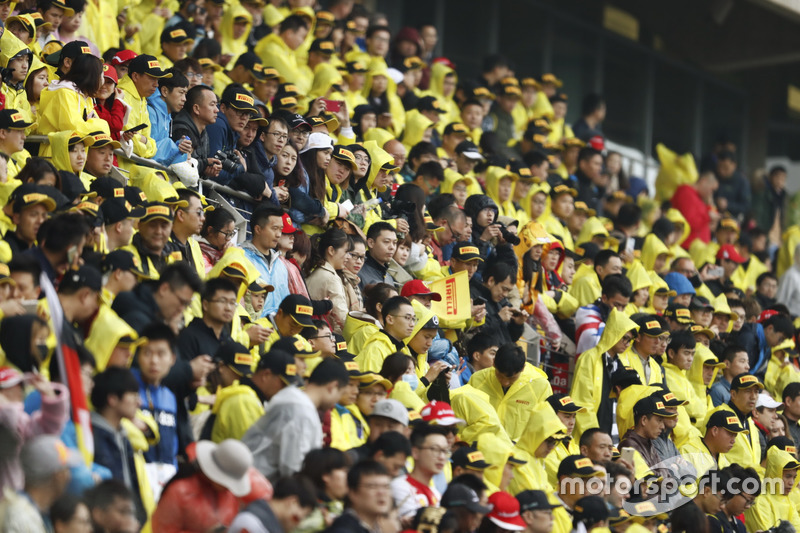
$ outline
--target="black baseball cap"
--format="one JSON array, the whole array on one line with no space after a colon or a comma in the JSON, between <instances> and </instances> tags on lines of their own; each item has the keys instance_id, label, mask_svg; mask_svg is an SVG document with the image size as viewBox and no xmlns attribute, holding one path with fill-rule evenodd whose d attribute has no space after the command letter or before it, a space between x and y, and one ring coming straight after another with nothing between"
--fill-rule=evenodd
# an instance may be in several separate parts
<instances>
[{"instance_id":1,"label":"black baseball cap","mask_svg":"<svg viewBox=\"0 0 800 533\"><path fill-rule=\"evenodd\" d=\"M107 273L119 270L129 271L135 274L140 278L144 278L148 277L141 269L132 252L126 250L118 249L105 255L101 262L101 272Z\"/></svg>"},{"instance_id":2,"label":"black baseball cap","mask_svg":"<svg viewBox=\"0 0 800 533\"><path fill-rule=\"evenodd\" d=\"M357 165L354 154L345 146L336 144L333 148L331 155L331 157L349 165L352 170L357 170Z\"/></svg>"},{"instance_id":3,"label":"black baseball cap","mask_svg":"<svg viewBox=\"0 0 800 533\"><path fill-rule=\"evenodd\" d=\"M142 54L131 60L128 69L129 74L137 73L140 74L145 74L157 78L171 78L172 74L163 69L157 58L151 55Z\"/></svg>"},{"instance_id":4,"label":"black baseball cap","mask_svg":"<svg viewBox=\"0 0 800 533\"><path fill-rule=\"evenodd\" d=\"M327 55L331 55L336 52L335 45L333 41L329 39L316 39L310 44L309 52L317 52L322 53Z\"/></svg>"},{"instance_id":5,"label":"black baseball cap","mask_svg":"<svg viewBox=\"0 0 800 533\"><path fill-rule=\"evenodd\" d=\"M737 390L750 388L755 386L760 389L764 389L764 385L759 381L757 377L747 373L743 373L736 376L733 380L731 384L731 390Z\"/></svg>"},{"instance_id":6,"label":"black baseball cap","mask_svg":"<svg viewBox=\"0 0 800 533\"><path fill-rule=\"evenodd\" d=\"M641 416L654 414L661 417L668 418L672 418L677 417L677 413L672 413L666 410L666 405L661 399L657 399L651 396L640 399L633 407L634 418L638 420Z\"/></svg>"},{"instance_id":7,"label":"black baseball cap","mask_svg":"<svg viewBox=\"0 0 800 533\"><path fill-rule=\"evenodd\" d=\"M42 187L34 183L24 183L16 188L10 195L9 202L12 206L13 213L19 213L25 208L40 204L44 206L49 213L56 209L56 201L42 189Z\"/></svg>"},{"instance_id":8,"label":"black baseball cap","mask_svg":"<svg viewBox=\"0 0 800 533\"><path fill-rule=\"evenodd\" d=\"M669 334L669 330L663 328L661 323L658 319L659 317L655 315L645 315L634 321L639 325L639 333L652 337L657 337Z\"/></svg>"},{"instance_id":9,"label":"black baseball cap","mask_svg":"<svg viewBox=\"0 0 800 533\"><path fill-rule=\"evenodd\" d=\"M455 153L463 155L469 159L476 160L481 160L481 161L485 159L481 153L478 148L473 142L468 140L464 140L457 145L455 149Z\"/></svg>"},{"instance_id":10,"label":"black baseball cap","mask_svg":"<svg viewBox=\"0 0 800 533\"><path fill-rule=\"evenodd\" d=\"M308 122L302 115L285 110L278 110L272 115L274 116L282 118L286 121L288 125L290 130L304 127L311 131L311 126Z\"/></svg>"},{"instance_id":11,"label":"black baseball cap","mask_svg":"<svg viewBox=\"0 0 800 533\"><path fill-rule=\"evenodd\" d=\"M48 64L52 66L57 66L61 61L64 58L74 59L83 54L93 54L87 42L79 40L75 41L72 41L66 44L59 50L51 54L47 55L45 59Z\"/></svg>"},{"instance_id":12,"label":"black baseball cap","mask_svg":"<svg viewBox=\"0 0 800 533\"><path fill-rule=\"evenodd\" d=\"M369 72L365 64L359 61L351 61L346 63L347 72L351 74L356 73L364 73Z\"/></svg>"},{"instance_id":13,"label":"black baseball cap","mask_svg":"<svg viewBox=\"0 0 800 533\"><path fill-rule=\"evenodd\" d=\"M489 506L485 506L480 503L480 499L474 490L466 485L458 483L453 483L448 486L441 499L440 506L446 508L452 508L463 507L469 511L476 513L483 514L490 512L492 508Z\"/></svg>"},{"instance_id":14,"label":"black baseball cap","mask_svg":"<svg viewBox=\"0 0 800 533\"><path fill-rule=\"evenodd\" d=\"M164 28L159 39L161 43L167 42L180 44L185 43L192 43L194 40L193 36L190 36L184 28L179 24Z\"/></svg>"},{"instance_id":15,"label":"black baseball cap","mask_svg":"<svg viewBox=\"0 0 800 533\"><path fill-rule=\"evenodd\" d=\"M248 291L253 294L265 294L270 293L274 291L274 287L260 280L257 280L249 284Z\"/></svg>"},{"instance_id":16,"label":"black baseball cap","mask_svg":"<svg viewBox=\"0 0 800 533\"><path fill-rule=\"evenodd\" d=\"M290 294L282 301L279 307L280 311L291 316L298 324L304 327L314 327L312 318L313 314L313 306L310 300L305 296L294 294Z\"/></svg>"},{"instance_id":17,"label":"black baseball cap","mask_svg":"<svg viewBox=\"0 0 800 533\"><path fill-rule=\"evenodd\" d=\"M468 446L464 446L454 451L452 458L452 466L466 468L472 470L481 471L491 466L485 459L483 453L473 447Z\"/></svg>"},{"instance_id":18,"label":"black baseball cap","mask_svg":"<svg viewBox=\"0 0 800 533\"><path fill-rule=\"evenodd\" d=\"M145 206L148 202L146 194L138 187L134 186L124 186L124 198L133 206L139 206L137 207Z\"/></svg>"},{"instance_id":19,"label":"black baseball cap","mask_svg":"<svg viewBox=\"0 0 800 533\"><path fill-rule=\"evenodd\" d=\"M446 113L446 111L441 105L439 101L436 97L432 96L424 96L418 100L417 104L416 109L420 111L433 111L437 113L442 114Z\"/></svg>"},{"instance_id":20,"label":"black baseball cap","mask_svg":"<svg viewBox=\"0 0 800 533\"><path fill-rule=\"evenodd\" d=\"M589 458L582 455L570 455L563 459L559 465L557 473L558 477L564 476L571 477L595 477L604 476L603 473L594 469L594 464Z\"/></svg>"},{"instance_id":21,"label":"black baseball cap","mask_svg":"<svg viewBox=\"0 0 800 533\"><path fill-rule=\"evenodd\" d=\"M554 504L549 501L546 492L539 490L526 490L517 494L516 497L520 505L520 513L527 511L547 510L551 510L562 506L559 504Z\"/></svg>"},{"instance_id":22,"label":"black baseball cap","mask_svg":"<svg viewBox=\"0 0 800 533\"><path fill-rule=\"evenodd\" d=\"M105 225L115 224L127 219L141 219L145 214L145 209L140 207L133 207L123 198L112 198L104 201L100 206L100 213Z\"/></svg>"},{"instance_id":23,"label":"black baseball cap","mask_svg":"<svg viewBox=\"0 0 800 533\"><path fill-rule=\"evenodd\" d=\"M334 355L337 358L344 361L353 361L355 357L353 354L348 351L348 346L346 341L344 337L338 333L334 333L334 339L335 347L336 351Z\"/></svg>"},{"instance_id":24,"label":"black baseball cap","mask_svg":"<svg viewBox=\"0 0 800 533\"><path fill-rule=\"evenodd\" d=\"M288 336L280 339L274 342L271 348L276 350L285 352L300 358L307 358L319 356L321 352L314 351L309 342L306 340L298 336Z\"/></svg>"},{"instance_id":25,"label":"black baseball cap","mask_svg":"<svg viewBox=\"0 0 800 533\"><path fill-rule=\"evenodd\" d=\"M255 100L252 94L242 87L234 87L230 90L226 90L223 94L223 98L221 102L238 110L243 111L248 111L253 114L258 114L258 110L255 106Z\"/></svg>"},{"instance_id":26,"label":"black baseball cap","mask_svg":"<svg viewBox=\"0 0 800 533\"><path fill-rule=\"evenodd\" d=\"M102 289L102 276L96 268L88 265L84 265L76 269L67 271L64 275L59 285L59 291L70 290L77 290L86 287L99 293Z\"/></svg>"},{"instance_id":27,"label":"black baseball cap","mask_svg":"<svg viewBox=\"0 0 800 533\"><path fill-rule=\"evenodd\" d=\"M591 242L587 242L575 247L574 252L568 249L566 251L567 255L573 257L574 261L592 260L592 262L600 250L599 246L595 243ZM571 253L576 254L576 256L572 256Z\"/></svg>"},{"instance_id":28,"label":"black baseball cap","mask_svg":"<svg viewBox=\"0 0 800 533\"><path fill-rule=\"evenodd\" d=\"M669 304L664 313L665 317L672 319L681 324L687 325L692 323L691 313L689 308L680 304L673 303Z\"/></svg>"},{"instance_id":29,"label":"black baseball cap","mask_svg":"<svg viewBox=\"0 0 800 533\"><path fill-rule=\"evenodd\" d=\"M264 68L258 55L252 52L245 52L239 56L234 66L241 66L252 73L257 79L266 79L264 72Z\"/></svg>"},{"instance_id":30,"label":"black baseball cap","mask_svg":"<svg viewBox=\"0 0 800 533\"><path fill-rule=\"evenodd\" d=\"M623 389L631 385L641 385L641 379L638 372L632 368L619 368L611 374L611 384L612 388L619 386L623 388Z\"/></svg>"},{"instance_id":31,"label":"black baseball cap","mask_svg":"<svg viewBox=\"0 0 800 533\"><path fill-rule=\"evenodd\" d=\"M562 393L555 393L546 399L556 413L557 412L574 413L586 411L585 407L577 405L569 395Z\"/></svg>"},{"instance_id":32,"label":"black baseball cap","mask_svg":"<svg viewBox=\"0 0 800 533\"><path fill-rule=\"evenodd\" d=\"M252 368L254 360L253 356L246 347L239 343L230 341L221 344L214 355L214 359L222 362L234 371L237 375L247 377L252 376Z\"/></svg>"},{"instance_id":33,"label":"black baseball cap","mask_svg":"<svg viewBox=\"0 0 800 533\"><path fill-rule=\"evenodd\" d=\"M572 514L574 521L583 520L587 523L592 523L607 520L609 516L609 509L606 504L604 499L599 496L590 495L592 496L586 496L578 500L573 507Z\"/></svg>"},{"instance_id":34,"label":"black baseball cap","mask_svg":"<svg viewBox=\"0 0 800 533\"><path fill-rule=\"evenodd\" d=\"M551 188L550 193L550 198L556 198L562 194L569 194L574 197L578 196L577 195L577 190L563 183L561 183Z\"/></svg>"},{"instance_id":35,"label":"black baseball cap","mask_svg":"<svg viewBox=\"0 0 800 533\"><path fill-rule=\"evenodd\" d=\"M691 310L702 310L713 311L714 309L707 298L700 296L693 296L690 303L689 308Z\"/></svg>"},{"instance_id":36,"label":"black baseball cap","mask_svg":"<svg viewBox=\"0 0 800 533\"><path fill-rule=\"evenodd\" d=\"M13 109L4 109L0 111L0 129L13 130L24 130L33 125L35 123L26 121L24 116L20 111Z\"/></svg>"},{"instance_id":37,"label":"black baseball cap","mask_svg":"<svg viewBox=\"0 0 800 533\"><path fill-rule=\"evenodd\" d=\"M98 193L96 194L105 200L112 199L125 199L125 187L122 183L115 179L110 177L98 177L90 184L90 191Z\"/></svg>"},{"instance_id":38,"label":"black baseball cap","mask_svg":"<svg viewBox=\"0 0 800 533\"><path fill-rule=\"evenodd\" d=\"M457 134L458 135L469 136L470 132L469 128L461 122L452 122L446 126L444 130L443 135Z\"/></svg>"},{"instance_id":39,"label":"black baseball cap","mask_svg":"<svg viewBox=\"0 0 800 533\"><path fill-rule=\"evenodd\" d=\"M156 219L160 219L172 222L174 217L172 210L166 203L158 202L148 202L144 207L144 214L140 220L140 223L146 223Z\"/></svg>"},{"instance_id":40,"label":"black baseball cap","mask_svg":"<svg viewBox=\"0 0 800 533\"><path fill-rule=\"evenodd\" d=\"M278 376L287 384L292 385L300 383L302 379L297 373L294 356L282 351L272 349L260 356L256 370L269 370L274 374Z\"/></svg>"},{"instance_id":41,"label":"black baseball cap","mask_svg":"<svg viewBox=\"0 0 800 533\"><path fill-rule=\"evenodd\" d=\"M707 430L713 427L720 427L732 433L750 433L741 423L738 417L734 412L727 409L722 409L711 414L706 424L706 428Z\"/></svg>"},{"instance_id":42,"label":"black baseball cap","mask_svg":"<svg viewBox=\"0 0 800 533\"><path fill-rule=\"evenodd\" d=\"M666 389L663 390L654 394L657 400L661 400L666 407L677 407L686 405L689 401L681 400L673 393Z\"/></svg>"}]
</instances>

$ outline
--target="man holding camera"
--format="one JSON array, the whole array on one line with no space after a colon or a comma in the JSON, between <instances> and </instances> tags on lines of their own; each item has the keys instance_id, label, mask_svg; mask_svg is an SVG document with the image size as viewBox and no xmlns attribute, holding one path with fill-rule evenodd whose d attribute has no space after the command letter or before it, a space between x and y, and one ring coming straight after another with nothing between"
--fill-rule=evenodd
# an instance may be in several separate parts
<instances>
[{"instance_id":1,"label":"man holding camera","mask_svg":"<svg viewBox=\"0 0 800 533\"><path fill-rule=\"evenodd\" d=\"M209 125L206 129L209 141L209 154L220 161L221 169L218 175L211 179L223 185L227 185L240 175L247 171L246 161L236 148L238 137L247 125L250 117L258 114L254 98L251 93L238 84L231 84L224 91L220 101L219 112L214 123Z\"/></svg>"}]
</instances>

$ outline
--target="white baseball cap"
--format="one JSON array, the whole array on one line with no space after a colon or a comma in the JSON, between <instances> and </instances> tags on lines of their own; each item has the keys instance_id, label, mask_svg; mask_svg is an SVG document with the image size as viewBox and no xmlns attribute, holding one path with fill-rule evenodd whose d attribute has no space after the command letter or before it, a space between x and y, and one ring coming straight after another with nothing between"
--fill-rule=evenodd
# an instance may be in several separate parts
<instances>
[{"instance_id":1,"label":"white baseball cap","mask_svg":"<svg viewBox=\"0 0 800 533\"><path fill-rule=\"evenodd\" d=\"M766 392L761 392L758 396L756 408L762 407L770 409L777 409L783 406L783 403L779 402L775 400Z\"/></svg>"}]
</instances>

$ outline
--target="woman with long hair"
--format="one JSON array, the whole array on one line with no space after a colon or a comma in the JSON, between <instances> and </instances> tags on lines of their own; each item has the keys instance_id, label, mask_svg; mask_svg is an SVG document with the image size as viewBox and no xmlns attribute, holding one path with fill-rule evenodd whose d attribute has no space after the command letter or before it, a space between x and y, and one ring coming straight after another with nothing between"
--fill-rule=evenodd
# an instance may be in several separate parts
<instances>
[{"instance_id":1,"label":"woman with long hair","mask_svg":"<svg viewBox=\"0 0 800 533\"><path fill-rule=\"evenodd\" d=\"M362 237L358 235L350 235L349 238L351 242L349 251L345 260L345 265L340 274L343 280L348 307L349 311L364 311L364 301L358 274L364 264L366 256L366 243Z\"/></svg>"},{"instance_id":2,"label":"woman with long hair","mask_svg":"<svg viewBox=\"0 0 800 533\"><path fill-rule=\"evenodd\" d=\"M208 212L200 234L199 244L204 262L206 274L208 273L223 255L226 249L233 245L233 239L235 235L235 223L233 215L229 212L223 209L217 209Z\"/></svg>"},{"instance_id":3,"label":"woman with long hair","mask_svg":"<svg viewBox=\"0 0 800 533\"><path fill-rule=\"evenodd\" d=\"M92 131L104 129L100 127L94 127L89 123L102 120L95 111L93 99L97 94L103 83L103 65L100 59L90 54L81 54L73 62L69 72L60 80L54 81L42 91L40 99L38 133L43 134L67 130L72 131Z\"/></svg>"},{"instance_id":4,"label":"woman with long hair","mask_svg":"<svg viewBox=\"0 0 800 533\"><path fill-rule=\"evenodd\" d=\"M290 195L290 202L288 212L294 223L300 225L307 223L322 226L327 222L328 214L321 200L314 197L310 191L310 179L299 156L297 145L290 138L277 156L277 161L274 168L275 174L275 186L281 185L287 187Z\"/></svg>"},{"instance_id":5,"label":"woman with long hair","mask_svg":"<svg viewBox=\"0 0 800 533\"><path fill-rule=\"evenodd\" d=\"M350 247L350 241L347 235L342 229L332 228L315 237L317 242L312 247L312 256L305 268L306 273L306 283L308 288L309 296L312 300L330 300L334 307L329 315L332 329L336 333L341 334L349 311L347 304L343 282L338 273L344 268L345 259Z\"/></svg>"},{"instance_id":6,"label":"woman with long hair","mask_svg":"<svg viewBox=\"0 0 800 533\"><path fill-rule=\"evenodd\" d=\"M351 312L347 319L344 335L348 343L348 348L351 353L360 353L369 337L383 327L381 310L384 303L390 298L398 295L397 290L391 285L384 283L378 283L367 286L363 292L364 298L365 312Z\"/></svg>"}]
</instances>

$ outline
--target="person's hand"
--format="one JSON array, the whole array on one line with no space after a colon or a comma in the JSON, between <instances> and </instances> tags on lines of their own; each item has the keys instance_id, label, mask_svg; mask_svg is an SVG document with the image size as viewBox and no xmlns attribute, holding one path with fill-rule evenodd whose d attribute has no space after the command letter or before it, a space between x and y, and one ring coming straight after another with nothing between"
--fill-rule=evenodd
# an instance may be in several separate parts
<instances>
[{"instance_id":1,"label":"person's hand","mask_svg":"<svg viewBox=\"0 0 800 533\"><path fill-rule=\"evenodd\" d=\"M493 224L488 226L483 232L479 240L486 242L490 241L494 238L500 238L501 236L500 228L498 224Z\"/></svg>"},{"instance_id":2,"label":"person's hand","mask_svg":"<svg viewBox=\"0 0 800 533\"><path fill-rule=\"evenodd\" d=\"M119 28L123 28L124 27L127 20L127 15L126 10L123 10L117 15L116 20Z\"/></svg>"},{"instance_id":3,"label":"person's hand","mask_svg":"<svg viewBox=\"0 0 800 533\"><path fill-rule=\"evenodd\" d=\"M122 133L121 131L121 137L126 144L131 142L136 132L132 132L128 131L127 132L123 131Z\"/></svg>"},{"instance_id":4,"label":"person's hand","mask_svg":"<svg viewBox=\"0 0 800 533\"><path fill-rule=\"evenodd\" d=\"M222 54L220 57L220 64L221 66L225 66L229 63L233 56L230 54L225 53L227 54Z\"/></svg>"},{"instance_id":5,"label":"person's hand","mask_svg":"<svg viewBox=\"0 0 800 533\"><path fill-rule=\"evenodd\" d=\"M290 196L288 190L285 186L279 186L274 188L277 195L279 203L286 203L289 199Z\"/></svg>"},{"instance_id":6,"label":"person's hand","mask_svg":"<svg viewBox=\"0 0 800 533\"><path fill-rule=\"evenodd\" d=\"M428 371L425 375L425 377L429 382L433 382L439 375L440 373L449 369L450 365L443 361L440 360L433 363L430 367Z\"/></svg>"},{"instance_id":7,"label":"person's hand","mask_svg":"<svg viewBox=\"0 0 800 533\"><path fill-rule=\"evenodd\" d=\"M471 310L471 316L475 322L481 322L485 318L486 314L486 307L484 303L480 305L472 305Z\"/></svg>"},{"instance_id":8,"label":"person's hand","mask_svg":"<svg viewBox=\"0 0 800 533\"><path fill-rule=\"evenodd\" d=\"M341 218L347 218L347 217L350 213L350 209L347 208L344 204L340 203L336 205L338 205L338 217Z\"/></svg>"},{"instance_id":9,"label":"person's hand","mask_svg":"<svg viewBox=\"0 0 800 533\"><path fill-rule=\"evenodd\" d=\"M178 144L178 148L180 152L188 155L192 153L192 149L193 149L191 141L187 138L183 138Z\"/></svg>"},{"instance_id":10,"label":"person's hand","mask_svg":"<svg viewBox=\"0 0 800 533\"><path fill-rule=\"evenodd\" d=\"M626 467L629 471L634 472L635 468L633 464L624 459L620 458L616 462Z\"/></svg>"},{"instance_id":11,"label":"person's hand","mask_svg":"<svg viewBox=\"0 0 800 533\"><path fill-rule=\"evenodd\" d=\"M253 325L245 330L248 336L250 342L249 347L253 347L266 341L269 337L272 332L271 330L256 324L257 325Z\"/></svg>"},{"instance_id":12,"label":"person's hand","mask_svg":"<svg viewBox=\"0 0 800 533\"><path fill-rule=\"evenodd\" d=\"M204 380L209 373L215 369L215 364L210 356L205 354L197 356L190 361L190 365L192 369L193 380Z\"/></svg>"},{"instance_id":13,"label":"person's hand","mask_svg":"<svg viewBox=\"0 0 800 533\"><path fill-rule=\"evenodd\" d=\"M712 208L709 211L710 222L712 226L716 225L722 217L720 213L717 209Z\"/></svg>"},{"instance_id":14,"label":"person's hand","mask_svg":"<svg viewBox=\"0 0 800 533\"><path fill-rule=\"evenodd\" d=\"M343 128L351 126L348 108L346 100L342 100L341 105L339 111L335 113L341 127Z\"/></svg>"},{"instance_id":15,"label":"person's hand","mask_svg":"<svg viewBox=\"0 0 800 533\"><path fill-rule=\"evenodd\" d=\"M118 87L116 87L114 93L115 91L115 98L118 100L123 100L124 102L124 91Z\"/></svg>"},{"instance_id":16,"label":"person's hand","mask_svg":"<svg viewBox=\"0 0 800 533\"><path fill-rule=\"evenodd\" d=\"M14 316L26 314L26 311L19 301L15 300L8 300L0 303L0 310L3 314L3 316Z\"/></svg>"},{"instance_id":17,"label":"person's hand","mask_svg":"<svg viewBox=\"0 0 800 533\"><path fill-rule=\"evenodd\" d=\"M725 198L721 196L717 198L716 199L716 203L719 211L723 211L727 210L728 206L728 202L726 198Z\"/></svg>"},{"instance_id":18,"label":"person's hand","mask_svg":"<svg viewBox=\"0 0 800 533\"><path fill-rule=\"evenodd\" d=\"M140 139L139 140L140 143L144 145L148 144L147 143L148 137L143 134L139 134Z\"/></svg>"},{"instance_id":19,"label":"person's hand","mask_svg":"<svg viewBox=\"0 0 800 533\"><path fill-rule=\"evenodd\" d=\"M215 402L216 396L215 394L212 394L208 395L198 395L197 398L198 404L213 406Z\"/></svg>"},{"instance_id":20,"label":"person's hand","mask_svg":"<svg viewBox=\"0 0 800 533\"><path fill-rule=\"evenodd\" d=\"M45 377L40 374L36 373L31 375L30 382L33 387L38 391L39 391L42 397L55 397L55 391L52 385Z\"/></svg>"},{"instance_id":21,"label":"person's hand","mask_svg":"<svg viewBox=\"0 0 800 533\"><path fill-rule=\"evenodd\" d=\"M205 169L204 174L210 177L214 177L218 176L220 171L222 167L221 161L215 158L207 158L207 165Z\"/></svg>"},{"instance_id":22,"label":"person's hand","mask_svg":"<svg viewBox=\"0 0 800 533\"><path fill-rule=\"evenodd\" d=\"M406 234L409 232L410 228L408 223L405 219L399 218L396 221L397 231L400 233Z\"/></svg>"},{"instance_id":23,"label":"person's hand","mask_svg":"<svg viewBox=\"0 0 800 533\"><path fill-rule=\"evenodd\" d=\"M326 104L323 99L319 98L313 101L310 107L309 114L311 116L317 116L323 113L326 109Z\"/></svg>"},{"instance_id":24,"label":"person's hand","mask_svg":"<svg viewBox=\"0 0 800 533\"><path fill-rule=\"evenodd\" d=\"M247 171L247 164L246 160L242 154L238 150L234 149L234 154L239 158L240 162L246 171Z\"/></svg>"},{"instance_id":25,"label":"person's hand","mask_svg":"<svg viewBox=\"0 0 800 533\"><path fill-rule=\"evenodd\" d=\"M711 269L716 268L716 265L710 264L712 263L708 263L700 270L699 275L701 281L705 282L709 280L715 280L721 277L718 275L712 275L710 272Z\"/></svg>"},{"instance_id":26,"label":"person's hand","mask_svg":"<svg viewBox=\"0 0 800 533\"><path fill-rule=\"evenodd\" d=\"M513 319L516 324L520 325L524 324L527 319L529 315L526 310L516 310L516 309L512 311L513 315Z\"/></svg>"},{"instance_id":27,"label":"person's hand","mask_svg":"<svg viewBox=\"0 0 800 533\"><path fill-rule=\"evenodd\" d=\"M499 316L502 322L509 322L513 316L513 310L511 307L505 306L507 307L503 307L498 313L498 317Z\"/></svg>"}]
</instances>

